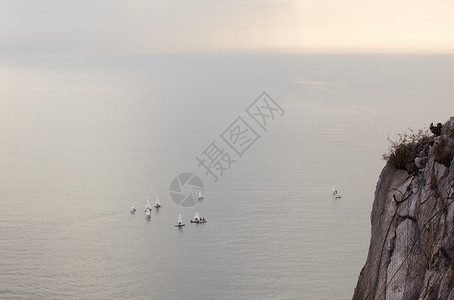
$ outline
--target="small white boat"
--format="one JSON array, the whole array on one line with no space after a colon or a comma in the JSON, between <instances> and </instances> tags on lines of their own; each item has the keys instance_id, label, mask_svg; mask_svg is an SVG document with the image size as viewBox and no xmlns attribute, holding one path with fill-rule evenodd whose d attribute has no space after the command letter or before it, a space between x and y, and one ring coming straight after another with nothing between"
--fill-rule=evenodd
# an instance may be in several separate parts
<instances>
[{"instance_id":1,"label":"small white boat","mask_svg":"<svg viewBox=\"0 0 454 300\"><path fill-rule=\"evenodd\" d=\"M152 207L148 199L148 196L147 199L145 203L145 207L144 210L146 213L149 209L150 212L152 209Z\"/></svg>"},{"instance_id":2,"label":"small white boat","mask_svg":"<svg viewBox=\"0 0 454 300\"><path fill-rule=\"evenodd\" d=\"M189 222L194 223L200 224L205 223L207 222L205 218L201 218L198 213L197 211L194 216L194 219L193 219Z\"/></svg>"},{"instance_id":3,"label":"small white boat","mask_svg":"<svg viewBox=\"0 0 454 300\"><path fill-rule=\"evenodd\" d=\"M333 196L334 195L336 199L342 198L342 196L340 195L335 187L332 188L333 192Z\"/></svg>"},{"instance_id":4,"label":"small white boat","mask_svg":"<svg viewBox=\"0 0 454 300\"><path fill-rule=\"evenodd\" d=\"M198 194L198 200L200 200L204 199L202 191L199 191Z\"/></svg>"},{"instance_id":5,"label":"small white boat","mask_svg":"<svg viewBox=\"0 0 454 300\"><path fill-rule=\"evenodd\" d=\"M183 223L181 214L179 214L179 216L177 224L175 224L175 227L179 227L180 228L186 225Z\"/></svg>"},{"instance_id":6,"label":"small white boat","mask_svg":"<svg viewBox=\"0 0 454 300\"><path fill-rule=\"evenodd\" d=\"M161 208L162 206L159 199L157 195L157 192L155 195L155 199L156 203L154 207L157 209Z\"/></svg>"},{"instance_id":7,"label":"small white boat","mask_svg":"<svg viewBox=\"0 0 454 300\"><path fill-rule=\"evenodd\" d=\"M137 211L136 210L134 204L132 204L132 206L130 208L130 213L133 214Z\"/></svg>"},{"instance_id":8,"label":"small white boat","mask_svg":"<svg viewBox=\"0 0 454 300\"><path fill-rule=\"evenodd\" d=\"M196 212L194 216L194 219L190 220L191 223L200 223L200 218L198 212Z\"/></svg>"},{"instance_id":9,"label":"small white boat","mask_svg":"<svg viewBox=\"0 0 454 300\"><path fill-rule=\"evenodd\" d=\"M151 217L151 210L147 210L145 214L146 218L146 219L150 219Z\"/></svg>"}]
</instances>

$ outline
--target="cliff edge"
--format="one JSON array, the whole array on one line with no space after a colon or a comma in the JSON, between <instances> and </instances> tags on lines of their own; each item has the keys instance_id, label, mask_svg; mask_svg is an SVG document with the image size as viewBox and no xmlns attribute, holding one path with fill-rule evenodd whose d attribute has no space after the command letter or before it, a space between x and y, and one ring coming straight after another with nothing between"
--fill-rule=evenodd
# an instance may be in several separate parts
<instances>
[{"instance_id":1,"label":"cliff edge","mask_svg":"<svg viewBox=\"0 0 454 300\"><path fill-rule=\"evenodd\" d=\"M410 138L406 136L398 143L392 144L391 151L387 157L388 161L381 173L376 188L371 216L371 239L366 263L360 273L353 297L354 300L377 299L454 299L454 120L453 116L444 125L430 126L432 134L417 135Z\"/></svg>"}]
</instances>

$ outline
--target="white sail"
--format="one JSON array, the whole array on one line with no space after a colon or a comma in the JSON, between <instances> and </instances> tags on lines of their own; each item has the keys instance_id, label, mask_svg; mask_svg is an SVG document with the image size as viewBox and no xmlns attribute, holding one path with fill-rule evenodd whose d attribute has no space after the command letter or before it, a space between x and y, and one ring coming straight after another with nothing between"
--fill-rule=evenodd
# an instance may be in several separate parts
<instances>
[{"instance_id":1,"label":"white sail","mask_svg":"<svg viewBox=\"0 0 454 300\"><path fill-rule=\"evenodd\" d=\"M194 220L200 220L199 214L197 211L194 216Z\"/></svg>"},{"instance_id":2,"label":"white sail","mask_svg":"<svg viewBox=\"0 0 454 300\"><path fill-rule=\"evenodd\" d=\"M342 197L338 192L336 187L334 187L332 188L333 192L333 195L337 198L341 198Z\"/></svg>"},{"instance_id":3,"label":"white sail","mask_svg":"<svg viewBox=\"0 0 454 300\"><path fill-rule=\"evenodd\" d=\"M161 207L161 204L159 199L157 195L157 192L155 195L155 199L156 203L155 207Z\"/></svg>"},{"instance_id":4,"label":"white sail","mask_svg":"<svg viewBox=\"0 0 454 300\"><path fill-rule=\"evenodd\" d=\"M180 227L184 226L186 225L183 223L182 217L180 212L177 224L175 224L175 228L176 227L182 228Z\"/></svg>"},{"instance_id":5,"label":"white sail","mask_svg":"<svg viewBox=\"0 0 454 300\"><path fill-rule=\"evenodd\" d=\"M148 198L148 197L147 195L147 199L145 203L145 207L144 211L151 210L152 208Z\"/></svg>"},{"instance_id":6,"label":"white sail","mask_svg":"<svg viewBox=\"0 0 454 300\"><path fill-rule=\"evenodd\" d=\"M198 199L203 199L203 196L202 191L199 191L198 194Z\"/></svg>"}]
</instances>

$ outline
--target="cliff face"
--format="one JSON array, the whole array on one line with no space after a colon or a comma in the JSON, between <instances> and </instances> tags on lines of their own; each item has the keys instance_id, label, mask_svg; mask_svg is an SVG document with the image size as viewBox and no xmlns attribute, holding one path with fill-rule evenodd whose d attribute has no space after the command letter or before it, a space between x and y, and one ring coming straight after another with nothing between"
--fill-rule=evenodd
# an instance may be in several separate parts
<instances>
[{"instance_id":1,"label":"cliff face","mask_svg":"<svg viewBox=\"0 0 454 300\"><path fill-rule=\"evenodd\" d=\"M454 299L454 163L453 159L454 149L454 116L442 126L432 127L434 136L422 139L415 148L418 152L410 159L408 168L399 169L390 161L382 171L376 189L371 216L371 240L367 260L359 276L353 299Z\"/></svg>"}]
</instances>

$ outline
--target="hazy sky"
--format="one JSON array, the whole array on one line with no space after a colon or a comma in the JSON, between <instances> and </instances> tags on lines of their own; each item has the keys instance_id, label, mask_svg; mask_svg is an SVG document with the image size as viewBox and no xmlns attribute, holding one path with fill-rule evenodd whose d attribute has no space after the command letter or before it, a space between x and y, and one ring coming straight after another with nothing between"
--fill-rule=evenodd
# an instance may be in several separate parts
<instances>
[{"instance_id":1,"label":"hazy sky","mask_svg":"<svg viewBox=\"0 0 454 300\"><path fill-rule=\"evenodd\" d=\"M454 52L454 1L448 0L303 0L156 0L152 1L128 0L77 0L72 1L54 0L1 0L0 5L0 53L123 53L138 54L167 52L222 51L329 51L336 50L370 51L378 50Z\"/></svg>"}]
</instances>

